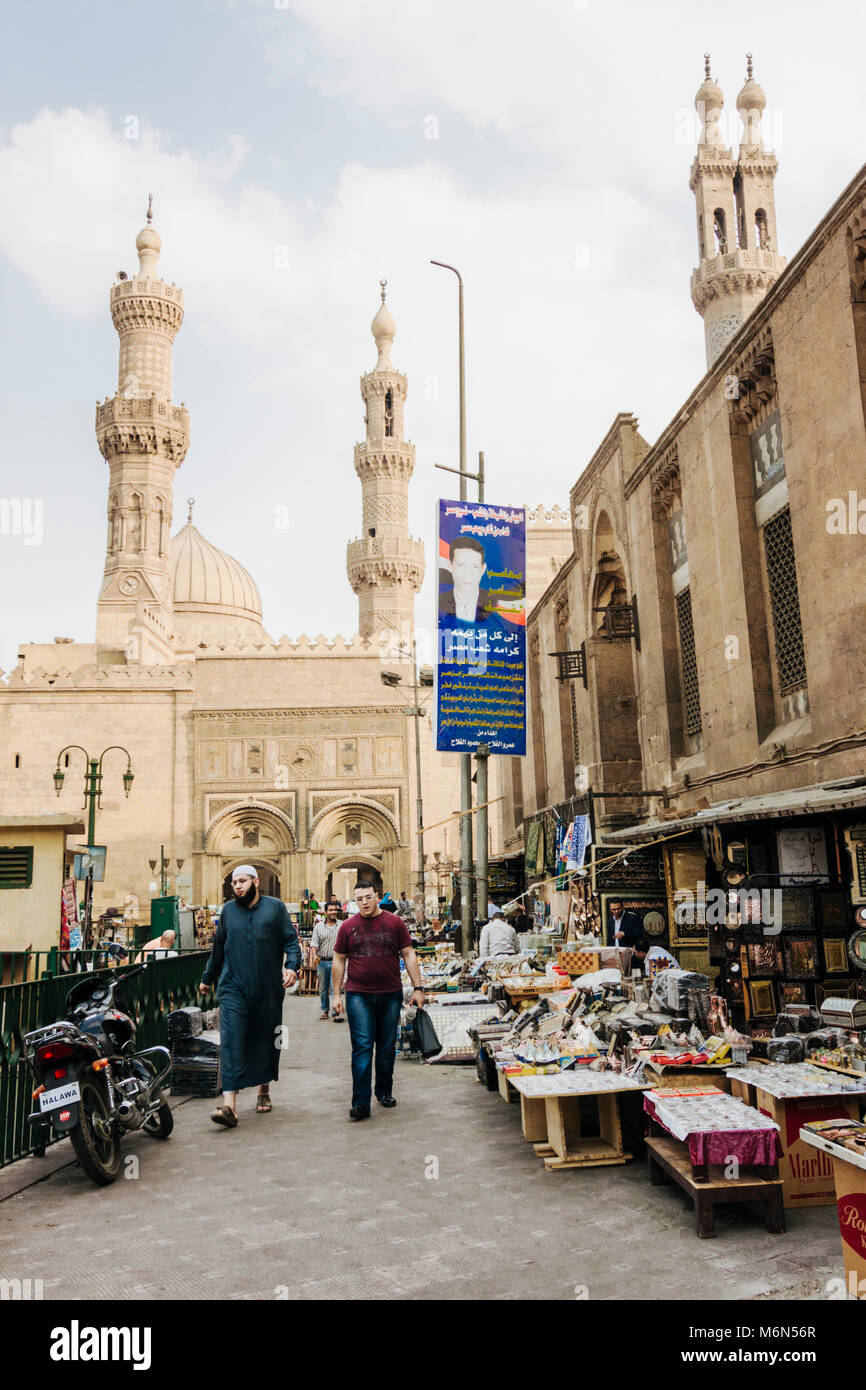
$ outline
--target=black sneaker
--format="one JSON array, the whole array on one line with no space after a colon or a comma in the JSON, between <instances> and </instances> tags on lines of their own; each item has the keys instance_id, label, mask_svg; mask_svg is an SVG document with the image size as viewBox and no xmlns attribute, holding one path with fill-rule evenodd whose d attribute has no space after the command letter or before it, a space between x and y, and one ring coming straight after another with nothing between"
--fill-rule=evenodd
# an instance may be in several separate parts
<instances>
[{"instance_id":1,"label":"black sneaker","mask_svg":"<svg viewBox=\"0 0 866 1390\"><path fill-rule=\"evenodd\" d=\"M391 1108L395 1107L397 1103L395 1099L391 1094L386 1096L377 1096L378 1103L386 1108Z\"/></svg>"},{"instance_id":2,"label":"black sneaker","mask_svg":"<svg viewBox=\"0 0 866 1390\"><path fill-rule=\"evenodd\" d=\"M350 1110L349 1116L351 1120L361 1120L370 1117L370 1111L369 1107L361 1106L353 1106Z\"/></svg>"}]
</instances>

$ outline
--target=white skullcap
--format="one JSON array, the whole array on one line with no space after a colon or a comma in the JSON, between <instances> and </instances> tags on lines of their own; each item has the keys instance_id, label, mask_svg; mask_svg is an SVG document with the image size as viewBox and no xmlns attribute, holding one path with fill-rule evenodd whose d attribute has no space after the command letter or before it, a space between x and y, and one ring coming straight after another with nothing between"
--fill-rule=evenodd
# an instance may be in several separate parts
<instances>
[{"instance_id":1,"label":"white skullcap","mask_svg":"<svg viewBox=\"0 0 866 1390\"><path fill-rule=\"evenodd\" d=\"M232 872L232 882L236 876L244 875L256 879L259 877L258 872L253 865L239 865Z\"/></svg>"}]
</instances>

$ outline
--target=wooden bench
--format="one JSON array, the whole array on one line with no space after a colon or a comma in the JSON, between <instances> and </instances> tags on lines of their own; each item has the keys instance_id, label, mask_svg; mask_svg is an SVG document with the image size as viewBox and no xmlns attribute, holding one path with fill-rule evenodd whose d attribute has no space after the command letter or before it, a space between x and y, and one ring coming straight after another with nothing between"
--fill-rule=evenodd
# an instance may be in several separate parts
<instances>
[{"instance_id":1,"label":"wooden bench","mask_svg":"<svg viewBox=\"0 0 866 1390\"><path fill-rule=\"evenodd\" d=\"M654 1187L670 1181L676 1183L693 1202L695 1227L700 1238L712 1237L715 1233L714 1209L719 1204L738 1202L763 1202L764 1217L767 1230L775 1234L784 1233L785 1227L782 1181L779 1177L767 1178L754 1173L727 1179L721 1166L709 1165L706 1179L694 1178L687 1144L672 1137L651 1135L646 1138L649 1178Z\"/></svg>"}]
</instances>

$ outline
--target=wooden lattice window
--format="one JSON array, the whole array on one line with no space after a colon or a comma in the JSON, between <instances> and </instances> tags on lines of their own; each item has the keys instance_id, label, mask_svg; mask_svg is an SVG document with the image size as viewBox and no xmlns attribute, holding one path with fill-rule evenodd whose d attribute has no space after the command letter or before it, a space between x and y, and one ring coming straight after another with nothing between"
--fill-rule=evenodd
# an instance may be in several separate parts
<instances>
[{"instance_id":1,"label":"wooden lattice window","mask_svg":"<svg viewBox=\"0 0 866 1390\"><path fill-rule=\"evenodd\" d=\"M33 847L2 847L0 851L0 889L25 889L31 887L33 874Z\"/></svg>"},{"instance_id":2,"label":"wooden lattice window","mask_svg":"<svg viewBox=\"0 0 866 1390\"><path fill-rule=\"evenodd\" d=\"M384 429L385 437L393 437L393 395L390 389L385 393L384 422Z\"/></svg>"},{"instance_id":3,"label":"wooden lattice window","mask_svg":"<svg viewBox=\"0 0 866 1390\"><path fill-rule=\"evenodd\" d=\"M681 682L683 709L683 725L686 735L695 735L701 732L702 724L700 695L695 646L690 588L686 587L676 595L676 604L679 634L681 665Z\"/></svg>"},{"instance_id":4,"label":"wooden lattice window","mask_svg":"<svg viewBox=\"0 0 866 1390\"><path fill-rule=\"evenodd\" d=\"M783 696L804 688L807 684L804 648L791 523L790 509L786 506L763 526L768 582L775 640L775 653L779 692Z\"/></svg>"}]
</instances>

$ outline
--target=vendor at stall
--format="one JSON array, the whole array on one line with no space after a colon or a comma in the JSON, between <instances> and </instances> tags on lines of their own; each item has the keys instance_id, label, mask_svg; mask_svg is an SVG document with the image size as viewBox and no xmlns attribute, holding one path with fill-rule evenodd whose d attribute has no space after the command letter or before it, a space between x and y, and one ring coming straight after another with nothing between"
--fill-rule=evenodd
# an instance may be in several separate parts
<instances>
[{"instance_id":1,"label":"vendor at stall","mask_svg":"<svg viewBox=\"0 0 866 1390\"><path fill-rule=\"evenodd\" d=\"M520 947L516 931L505 921L501 908L491 903L489 910L489 919L481 933L479 952L481 959L515 954L519 953Z\"/></svg>"}]
</instances>

